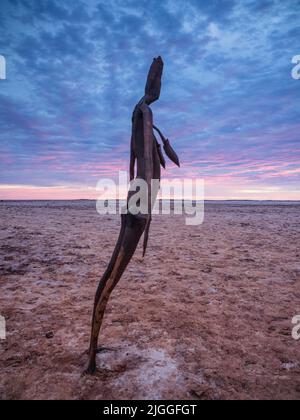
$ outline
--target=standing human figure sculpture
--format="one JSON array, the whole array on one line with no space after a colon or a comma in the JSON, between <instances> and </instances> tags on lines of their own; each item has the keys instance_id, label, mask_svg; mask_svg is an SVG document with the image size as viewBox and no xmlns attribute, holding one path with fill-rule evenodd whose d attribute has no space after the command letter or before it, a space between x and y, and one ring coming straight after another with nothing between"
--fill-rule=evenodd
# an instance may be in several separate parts
<instances>
[{"instance_id":1,"label":"standing human figure sculpture","mask_svg":"<svg viewBox=\"0 0 300 420\"><path fill-rule=\"evenodd\" d=\"M147 214L132 214L128 206L133 193L132 191L128 193L127 206L127 213L121 215L121 231L116 246L109 264L99 284L95 297L89 353L89 362L86 372L90 374L94 373L96 369L96 358L99 334L106 306L111 293L117 284L134 254L143 233L145 233L143 255L146 251L151 220L151 213L157 197L159 187L152 187L152 180L161 180L161 166L165 167L165 161L159 144L154 134L153 129L157 131L163 141L165 153L174 163L180 166L178 157L170 145L169 141L164 137L159 129L153 125L153 117L150 104L159 99L161 88L161 80L163 68L163 60L159 57L154 59L149 71L145 89L145 94L134 108L132 119L132 128L130 162L130 181L141 179L147 183L147 204L148 210ZM136 165L136 176L135 173L135 163Z\"/></svg>"}]
</instances>

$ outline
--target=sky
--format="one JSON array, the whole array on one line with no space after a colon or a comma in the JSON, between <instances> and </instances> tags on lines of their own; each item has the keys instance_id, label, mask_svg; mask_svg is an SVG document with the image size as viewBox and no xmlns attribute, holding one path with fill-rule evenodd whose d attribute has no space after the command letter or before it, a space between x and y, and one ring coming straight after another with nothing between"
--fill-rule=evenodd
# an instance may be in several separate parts
<instances>
[{"instance_id":1,"label":"sky","mask_svg":"<svg viewBox=\"0 0 300 420\"><path fill-rule=\"evenodd\" d=\"M163 1L101 0L0 0L0 54L6 59L6 80L0 80L0 199L68 199L97 197L96 184L100 178L118 179L118 170L128 170L132 110L143 94L147 73L153 57L161 55L164 63L161 97L153 106L154 122L170 140L181 160L180 170L169 161L162 177L169 179L202 178L205 183L205 199L227 199L300 200L300 79L292 78L293 57L300 54L300 0L167 0Z\"/></svg>"}]
</instances>

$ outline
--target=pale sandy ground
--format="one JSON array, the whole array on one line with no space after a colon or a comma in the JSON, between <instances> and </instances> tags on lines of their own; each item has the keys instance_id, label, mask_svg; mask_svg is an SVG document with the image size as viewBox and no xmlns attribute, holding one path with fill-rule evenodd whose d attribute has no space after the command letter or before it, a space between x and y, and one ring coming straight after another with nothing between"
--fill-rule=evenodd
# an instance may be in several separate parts
<instances>
[{"instance_id":1,"label":"pale sandy ground","mask_svg":"<svg viewBox=\"0 0 300 420\"><path fill-rule=\"evenodd\" d=\"M1 362L0 399L138 399L148 398L217 399L300 399L300 343L291 338L291 318L300 313L300 263L299 259L300 207L293 205L285 206L207 205L204 225L193 228L186 226L182 216L154 216L147 258L142 261L140 249L112 296L101 336L101 343L110 349L98 355L98 374L94 377L81 377L86 362L91 313L95 289L111 254L119 229L119 216L98 216L93 203L0 203L0 313L7 319L7 341L0 341ZM47 331L53 331L55 337L46 339Z\"/></svg>"}]
</instances>

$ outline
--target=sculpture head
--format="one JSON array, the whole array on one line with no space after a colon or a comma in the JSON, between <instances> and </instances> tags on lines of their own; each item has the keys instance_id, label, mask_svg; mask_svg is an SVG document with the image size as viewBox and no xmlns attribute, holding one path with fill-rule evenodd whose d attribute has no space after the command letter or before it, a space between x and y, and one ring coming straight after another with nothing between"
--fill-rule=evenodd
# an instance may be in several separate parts
<instances>
[{"instance_id":1,"label":"sculpture head","mask_svg":"<svg viewBox=\"0 0 300 420\"><path fill-rule=\"evenodd\" d=\"M161 88L161 80L163 69L163 63L162 59L159 55L157 58L154 58L149 70L149 71L145 88L145 95L144 99L147 104L150 104L158 99L159 99Z\"/></svg>"}]
</instances>

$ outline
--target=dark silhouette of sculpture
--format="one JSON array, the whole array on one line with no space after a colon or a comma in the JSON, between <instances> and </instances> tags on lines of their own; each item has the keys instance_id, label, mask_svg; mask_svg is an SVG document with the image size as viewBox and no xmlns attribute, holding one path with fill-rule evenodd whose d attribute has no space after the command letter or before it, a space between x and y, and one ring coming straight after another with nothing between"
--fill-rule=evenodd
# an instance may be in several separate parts
<instances>
[{"instance_id":1,"label":"dark silhouette of sculpture","mask_svg":"<svg viewBox=\"0 0 300 420\"><path fill-rule=\"evenodd\" d=\"M145 94L135 107L132 117L131 151L130 160L130 181L141 178L147 182L148 190L148 210L147 215L140 213L134 215L129 212L121 215L121 231L111 260L99 284L95 297L89 353L89 361L86 373L94 373L96 369L96 358L99 333L107 303L111 293L117 284L134 254L143 233L145 233L143 255L146 251L151 220L151 214L159 189L151 188L151 180L161 180L161 166L165 167L165 162L160 145L155 137L153 129L157 131L163 141L165 153L173 162L179 166L179 160L175 152L170 145L169 141L163 136L160 130L153 125L153 118L150 104L159 99L161 88L161 80L163 68L163 60L159 57L154 59L149 71L145 89ZM134 192L128 192L127 209L130 198ZM137 167L135 175L135 163Z\"/></svg>"}]
</instances>

